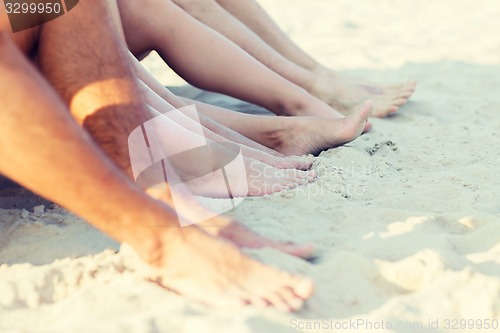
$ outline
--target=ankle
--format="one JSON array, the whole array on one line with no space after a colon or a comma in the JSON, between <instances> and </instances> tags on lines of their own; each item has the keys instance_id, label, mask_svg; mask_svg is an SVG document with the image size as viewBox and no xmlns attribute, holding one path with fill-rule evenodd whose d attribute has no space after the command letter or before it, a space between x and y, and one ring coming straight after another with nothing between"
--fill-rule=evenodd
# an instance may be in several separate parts
<instances>
[{"instance_id":1,"label":"ankle","mask_svg":"<svg viewBox=\"0 0 500 333\"><path fill-rule=\"evenodd\" d=\"M267 143L266 145L279 152L282 152L284 146L289 146L291 142L293 142L296 134L303 130L297 125L300 124L295 117L286 117L280 122L280 126L273 129L263 134Z\"/></svg>"},{"instance_id":2,"label":"ankle","mask_svg":"<svg viewBox=\"0 0 500 333\"><path fill-rule=\"evenodd\" d=\"M299 92L298 90L293 96L287 96L280 104L280 112L276 115L283 116L304 116L308 115L308 110L310 110L310 106L311 104L309 100L312 96L309 92L301 88Z\"/></svg>"},{"instance_id":3,"label":"ankle","mask_svg":"<svg viewBox=\"0 0 500 333\"><path fill-rule=\"evenodd\" d=\"M188 239L192 233L200 232L196 226L190 226L182 228L178 225L166 226L155 226L153 225L149 227L148 237L142 237L139 241L139 237L135 237L137 242L127 242L134 247L141 258L148 264L153 267L161 267L168 265L169 257L170 255L174 255L180 248L185 247Z\"/></svg>"},{"instance_id":4,"label":"ankle","mask_svg":"<svg viewBox=\"0 0 500 333\"><path fill-rule=\"evenodd\" d=\"M162 266L168 258L166 256L170 253L175 252L175 247L183 246L185 234L191 227L182 228L176 212L159 201L148 198L148 201L143 203L140 210L136 214L136 210L134 206L131 213L126 215L125 220L122 224L127 227L122 228L122 235L118 237L120 241L131 245L145 262L152 266Z\"/></svg>"}]
</instances>

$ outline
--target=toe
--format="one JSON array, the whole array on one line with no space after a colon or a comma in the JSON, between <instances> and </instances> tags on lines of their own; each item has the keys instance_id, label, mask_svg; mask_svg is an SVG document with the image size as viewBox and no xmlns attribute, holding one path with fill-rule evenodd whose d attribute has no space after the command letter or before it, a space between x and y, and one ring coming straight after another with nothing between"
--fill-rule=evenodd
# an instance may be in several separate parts
<instances>
[{"instance_id":1,"label":"toe","mask_svg":"<svg viewBox=\"0 0 500 333\"><path fill-rule=\"evenodd\" d=\"M310 178L313 178L310 172L308 171L297 171L297 173L293 176L299 179L304 179L308 181L312 179Z\"/></svg>"},{"instance_id":2,"label":"toe","mask_svg":"<svg viewBox=\"0 0 500 333\"><path fill-rule=\"evenodd\" d=\"M300 310L303 308L304 304L304 300L299 297L297 297L292 289L288 288L284 288L279 291L279 293L280 297L284 300L285 300L287 304L291 311L295 312Z\"/></svg>"},{"instance_id":3,"label":"toe","mask_svg":"<svg viewBox=\"0 0 500 333\"><path fill-rule=\"evenodd\" d=\"M405 98L397 98L393 100L391 104L395 106L398 106L399 107L404 105L409 101Z\"/></svg>"},{"instance_id":4,"label":"toe","mask_svg":"<svg viewBox=\"0 0 500 333\"><path fill-rule=\"evenodd\" d=\"M396 112L399 110L399 107L394 105L395 106L392 106L387 109L387 113L384 115L388 115Z\"/></svg>"},{"instance_id":5,"label":"toe","mask_svg":"<svg viewBox=\"0 0 500 333\"><path fill-rule=\"evenodd\" d=\"M276 292L272 292L265 295L267 296L262 297L269 305L281 311L286 312L291 312L292 308L289 306L288 302L281 297L280 293Z\"/></svg>"},{"instance_id":6,"label":"toe","mask_svg":"<svg viewBox=\"0 0 500 333\"><path fill-rule=\"evenodd\" d=\"M400 108L394 105L387 105L383 107L377 107L371 115L373 117L382 118L387 116L392 113L396 112L396 111Z\"/></svg>"},{"instance_id":7,"label":"toe","mask_svg":"<svg viewBox=\"0 0 500 333\"><path fill-rule=\"evenodd\" d=\"M310 183L310 180L309 179L301 178L296 178L296 179L292 181L296 183L297 183L298 186L304 186Z\"/></svg>"},{"instance_id":8,"label":"toe","mask_svg":"<svg viewBox=\"0 0 500 333\"><path fill-rule=\"evenodd\" d=\"M247 300L248 304L250 304L255 307L259 309L264 309L270 306L270 302L264 298L263 298L256 296L252 296L254 297L249 297Z\"/></svg>"},{"instance_id":9,"label":"toe","mask_svg":"<svg viewBox=\"0 0 500 333\"><path fill-rule=\"evenodd\" d=\"M404 89L399 91L395 94L396 99L397 98L404 98L408 99L413 93L413 91L405 90Z\"/></svg>"},{"instance_id":10,"label":"toe","mask_svg":"<svg viewBox=\"0 0 500 333\"><path fill-rule=\"evenodd\" d=\"M415 91L417 83L415 82L417 81L412 81L408 82L405 86L406 90L413 92Z\"/></svg>"},{"instance_id":11,"label":"toe","mask_svg":"<svg viewBox=\"0 0 500 333\"><path fill-rule=\"evenodd\" d=\"M293 290L294 294L300 298L300 299L305 300L309 298L313 294L314 288L314 284L312 280L305 278L300 278L297 282L293 288Z\"/></svg>"},{"instance_id":12,"label":"toe","mask_svg":"<svg viewBox=\"0 0 500 333\"><path fill-rule=\"evenodd\" d=\"M296 180L290 180L283 184L282 185L282 190L293 189L297 188L299 185L299 181L298 179Z\"/></svg>"}]
</instances>

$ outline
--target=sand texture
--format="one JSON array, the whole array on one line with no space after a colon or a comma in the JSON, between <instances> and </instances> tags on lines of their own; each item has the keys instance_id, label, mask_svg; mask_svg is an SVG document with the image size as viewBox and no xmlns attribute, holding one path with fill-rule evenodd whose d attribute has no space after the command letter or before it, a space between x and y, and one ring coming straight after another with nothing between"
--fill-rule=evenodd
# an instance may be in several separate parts
<instances>
[{"instance_id":1,"label":"sand texture","mask_svg":"<svg viewBox=\"0 0 500 333\"><path fill-rule=\"evenodd\" d=\"M232 215L256 231L278 239L316 243L318 248L316 261L308 262L268 249L247 251L253 257L291 272L311 277L316 283L316 292L303 311L292 315L271 310L207 308L145 281L128 269L115 243L62 209L0 210L0 332L138 333L143 332L275 333L300 332L494 332L482 330L453 330L445 325L447 319L500 319L500 19L500 2L493 0L381 0L375 1L327 0L261 0L263 4L293 39L325 64L347 74L385 83L414 79L420 83L412 101L391 118L372 120L373 130L343 147L322 152L314 167L321 176L315 183L300 189L270 196L246 199ZM166 85L181 82L160 66L158 58L149 58L145 62ZM374 325L386 324L385 329L334 330L335 324L342 325L357 320L369 321ZM403 330L396 324L415 325L413 330ZM438 321L438 328L427 326Z\"/></svg>"}]
</instances>

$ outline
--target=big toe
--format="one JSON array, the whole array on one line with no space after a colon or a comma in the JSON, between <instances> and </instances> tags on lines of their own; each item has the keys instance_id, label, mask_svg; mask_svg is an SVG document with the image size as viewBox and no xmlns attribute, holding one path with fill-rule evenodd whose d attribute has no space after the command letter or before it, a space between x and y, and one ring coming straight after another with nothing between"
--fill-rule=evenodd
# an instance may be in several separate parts
<instances>
[{"instance_id":1,"label":"big toe","mask_svg":"<svg viewBox=\"0 0 500 333\"><path fill-rule=\"evenodd\" d=\"M360 122L363 122L363 128L365 123L364 123L372 112L374 108L374 104L371 100L367 100L352 114L347 118L356 119Z\"/></svg>"},{"instance_id":2,"label":"big toe","mask_svg":"<svg viewBox=\"0 0 500 333\"><path fill-rule=\"evenodd\" d=\"M376 117L381 118L385 117L399 110L399 107L395 101L396 100L391 100L387 101L380 101L376 103L371 114L372 117Z\"/></svg>"}]
</instances>

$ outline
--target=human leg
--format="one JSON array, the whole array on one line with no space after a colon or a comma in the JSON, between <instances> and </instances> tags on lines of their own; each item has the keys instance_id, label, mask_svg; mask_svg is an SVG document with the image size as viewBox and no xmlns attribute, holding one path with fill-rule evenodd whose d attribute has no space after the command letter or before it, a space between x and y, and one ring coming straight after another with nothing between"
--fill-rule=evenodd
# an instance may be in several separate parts
<instances>
[{"instance_id":1,"label":"human leg","mask_svg":"<svg viewBox=\"0 0 500 333\"><path fill-rule=\"evenodd\" d=\"M225 126L206 116L204 110L207 109L219 109L218 107L202 103L197 103L198 114L198 118L190 120L191 112L187 112L183 123L187 123L194 121L200 121L206 134L214 141L228 140L240 144L246 150L250 157L271 165L276 167L287 168L309 169L312 163L312 159L299 157L282 159L283 155L244 136L230 128ZM149 104L162 113L168 112L174 107L181 110L189 105L193 105L193 101L184 101L172 93L162 85L134 58L132 60L136 67L138 75L141 80ZM224 114L230 117L237 117L238 113L237 114L226 109Z\"/></svg>"},{"instance_id":2,"label":"human leg","mask_svg":"<svg viewBox=\"0 0 500 333\"><path fill-rule=\"evenodd\" d=\"M116 33L112 33L116 28L108 19L107 8L102 7L110 3L101 3L96 0L89 0L86 7L81 4L70 13L59 19L49 23L52 28L44 27L40 44L40 62L43 69L69 105L72 113L89 132L95 141L128 175L132 177L128 147L128 136L136 128L154 116L149 111L139 88L132 64L128 62L128 55L125 47L119 42L120 38ZM185 206L178 209L180 214L189 216L194 210L204 210L188 191L184 191ZM303 256L309 256L311 252L310 246L303 247L272 242L274 247ZM237 223L220 217L220 228L212 228L211 233L225 237L225 230L242 229ZM239 233L240 237L229 239L240 246L246 246L242 241L250 235L254 238L258 236L247 229L247 233ZM72 32L86 31L91 30L72 41L79 46L75 48L65 43L73 37ZM65 59L71 59L80 66L57 66L57 64L65 64ZM79 13L83 10L99 10L99 13ZM168 202L169 195L161 195L163 200ZM75 17L70 15L80 15Z\"/></svg>"},{"instance_id":3,"label":"human leg","mask_svg":"<svg viewBox=\"0 0 500 333\"><path fill-rule=\"evenodd\" d=\"M152 49L156 49L167 63L189 82L199 87L233 96L262 106L280 115L311 115L341 117L341 115L325 103L311 95L304 89L294 84L268 68L223 36L202 24L183 11L180 7L169 1L148 0L139 2L130 0L119 1L121 15L128 45L136 56Z\"/></svg>"},{"instance_id":4,"label":"human leg","mask_svg":"<svg viewBox=\"0 0 500 333\"><path fill-rule=\"evenodd\" d=\"M224 109L213 107L199 108L205 115L241 133L247 137L285 155L296 155L317 154L323 150L335 147L351 141L357 138L367 126L367 120L373 108L370 102L365 102L353 114L341 119L326 117L285 117L263 116L234 113ZM188 103L200 103L193 100L182 98Z\"/></svg>"},{"instance_id":5,"label":"human leg","mask_svg":"<svg viewBox=\"0 0 500 333\"><path fill-rule=\"evenodd\" d=\"M322 65L293 42L287 35L274 21L264 9L254 0L213 0L209 1L201 0L175 0L190 3L189 8L196 8L201 6L212 7L215 1L254 32L258 36L281 55L295 64L307 70L313 77L313 84L308 90L314 95L345 114L348 114L356 109L358 105L369 98L374 104L374 110L372 115L382 117L394 112L408 100L415 88L415 82L391 85L381 85L345 76ZM218 30L244 48L244 44L238 41L242 39L242 35L249 34L242 29L237 29L237 25L233 25L231 30L223 32L215 27L223 23L214 23L206 19L205 23ZM207 16L207 11L200 11L199 15ZM229 20L224 23L226 27ZM218 22L222 22L220 17Z\"/></svg>"},{"instance_id":6,"label":"human leg","mask_svg":"<svg viewBox=\"0 0 500 333\"><path fill-rule=\"evenodd\" d=\"M197 106L195 110L193 104L186 104L179 108L175 118L168 119L178 124L172 124L174 128L179 125L184 128L188 139L195 140L195 137L202 133L208 142L231 143L238 143L247 164L254 165L251 169L255 170L265 168L265 165L282 169L291 169L308 170L312 164L312 159L306 156L295 156L285 157L268 154L265 150L269 149L270 149L254 141L227 127L220 125L208 117L203 114L203 109L212 107L204 104ZM159 116L164 115L167 117L171 106L153 91L144 85L143 87L147 101L153 112ZM178 141L182 134L176 135L165 127L165 136L171 137L175 136ZM251 180L257 175L248 174L248 179ZM236 113L226 110L232 116ZM255 163L252 161L259 161L265 164ZM234 137L238 141L231 141ZM260 146L265 147L264 151ZM247 145L248 140L251 144ZM214 132L210 127L214 128ZM277 178L276 181L281 181ZM222 132L221 134L216 132Z\"/></svg>"},{"instance_id":7,"label":"human leg","mask_svg":"<svg viewBox=\"0 0 500 333\"><path fill-rule=\"evenodd\" d=\"M311 283L266 267L246 257L236 249L207 235L196 227L180 229L176 224L175 214L161 203L151 199L125 178L111 162L96 148L91 140L70 118L61 100L27 61L5 32L0 32L0 89L3 105L0 115L0 172L56 202L61 203L119 241L129 242L139 253L151 271L150 276L160 283L183 294L211 304L220 300L254 303L266 302L284 310L298 309L312 291ZM101 3L96 1L93 8L98 8ZM1 29L5 21L0 17ZM38 171L43 169L43 177ZM260 288L263 283L267 288Z\"/></svg>"},{"instance_id":8,"label":"human leg","mask_svg":"<svg viewBox=\"0 0 500 333\"><path fill-rule=\"evenodd\" d=\"M260 142L270 148L279 147L281 153L293 156L296 151L297 155L316 153L321 150L333 147L355 139L361 132L356 131L360 124L366 125L366 116L368 110L362 106L358 108L356 115L350 116L348 120L334 118L328 119L317 119L300 117L294 120L286 119L282 117L250 116L184 98L178 98L161 85L135 60L136 65L139 75L145 83L149 104L153 103L161 113L169 110L168 105L163 105L166 101L171 102L178 107L195 104L202 117L210 122L215 120L217 124L222 124L240 133L251 136L253 140ZM291 140L286 145L281 141L285 137ZM271 136L278 140L277 133L279 133L279 146L276 140L270 140ZM310 140L304 140L303 135L311 135ZM296 131L295 135L288 135ZM298 139L301 144L296 144ZM347 125L346 129L341 127ZM367 110L361 112L358 110Z\"/></svg>"}]
</instances>

